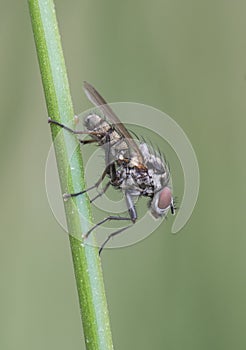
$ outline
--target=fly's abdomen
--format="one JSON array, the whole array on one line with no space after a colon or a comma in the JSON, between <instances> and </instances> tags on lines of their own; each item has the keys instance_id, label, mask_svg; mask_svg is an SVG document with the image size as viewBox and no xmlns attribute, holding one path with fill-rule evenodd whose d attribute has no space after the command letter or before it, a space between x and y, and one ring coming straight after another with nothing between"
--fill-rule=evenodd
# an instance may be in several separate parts
<instances>
[{"instance_id":1,"label":"fly's abdomen","mask_svg":"<svg viewBox=\"0 0 246 350\"><path fill-rule=\"evenodd\" d=\"M116 161L123 159L129 159L129 148L124 138L116 131L114 127L101 117L95 114L90 114L85 118L84 123L87 130L92 133L89 135L98 141L100 146L102 146L105 150L106 146L110 151L111 158Z\"/></svg>"},{"instance_id":2,"label":"fly's abdomen","mask_svg":"<svg viewBox=\"0 0 246 350\"><path fill-rule=\"evenodd\" d=\"M91 114L86 117L84 121L85 126L88 131L94 133L94 135L98 137L99 139L105 136L109 131L111 127L109 123L108 123L101 117L95 114Z\"/></svg>"}]
</instances>

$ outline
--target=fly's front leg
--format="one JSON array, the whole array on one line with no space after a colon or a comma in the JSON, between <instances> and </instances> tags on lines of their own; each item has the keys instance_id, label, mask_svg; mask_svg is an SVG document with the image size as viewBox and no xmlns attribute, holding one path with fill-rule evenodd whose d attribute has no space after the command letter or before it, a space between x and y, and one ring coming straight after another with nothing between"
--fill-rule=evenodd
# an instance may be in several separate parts
<instances>
[{"instance_id":1,"label":"fly's front leg","mask_svg":"<svg viewBox=\"0 0 246 350\"><path fill-rule=\"evenodd\" d=\"M132 221L132 223L135 223L137 219L137 214L132 197L129 193L129 192L126 191L125 195L126 199L126 202L128 210L130 217L129 217L109 216L104 219L91 228L84 236L84 239L88 238L88 237L91 233L93 231L98 227L108 221L113 221L111 220L118 221ZM127 226L122 228L110 234L101 246L99 250L99 255L100 255L107 242L113 237L121 233L127 229L131 227L131 224Z\"/></svg>"},{"instance_id":2,"label":"fly's front leg","mask_svg":"<svg viewBox=\"0 0 246 350\"><path fill-rule=\"evenodd\" d=\"M105 241L104 241L99 250L99 255L100 255L103 249L107 243L110 239L126 230L132 226L130 225L125 227L124 227L110 234Z\"/></svg>"},{"instance_id":3,"label":"fly's front leg","mask_svg":"<svg viewBox=\"0 0 246 350\"><path fill-rule=\"evenodd\" d=\"M136 209L134 205L133 199L129 192L126 191L125 194L126 202L128 210L130 217L128 220L131 220L133 224L136 222L137 218L137 214ZM124 227L110 234L105 241L104 241L99 250L99 255L100 255L103 249L109 240L113 237L121 233L131 227L131 225ZM88 236L92 230L102 223L103 223L109 219L107 218L100 223L95 226L87 233L86 237L88 237ZM121 220L127 220L127 218L121 218ZM115 221L116 218L114 218ZM117 219L118 221L119 219L119 218Z\"/></svg>"},{"instance_id":4,"label":"fly's front leg","mask_svg":"<svg viewBox=\"0 0 246 350\"><path fill-rule=\"evenodd\" d=\"M89 230L84 236L84 238L88 238L91 232L99 226L108 221L113 221L111 220L118 221L133 221L131 222L135 223L137 218L137 213L132 198L128 192L125 193L126 197L126 201L130 217L126 217L114 216L111 215L107 217L98 223Z\"/></svg>"},{"instance_id":5,"label":"fly's front leg","mask_svg":"<svg viewBox=\"0 0 246 350\"><path fill-rule=\"evenodd\" d=\"M91 233L93 231L98 227L108 221L129 221L132 219L128 217L113 216L111 215L107 217L95 225L84 235L84 239L87 239L88 237Z\"/></svg>"},{"instance_id":6,"label":"fly's front leg","mask_svg":"<svg viewBox=\"0 0 246 350\"><path fill-rule=\"evenodd\" d=\"M137 219L137 213L133 200L133 198L127 190L125 193L125 197L128 210L130 217L132 222L135 223Z\"/></svg>"}]
</instances>

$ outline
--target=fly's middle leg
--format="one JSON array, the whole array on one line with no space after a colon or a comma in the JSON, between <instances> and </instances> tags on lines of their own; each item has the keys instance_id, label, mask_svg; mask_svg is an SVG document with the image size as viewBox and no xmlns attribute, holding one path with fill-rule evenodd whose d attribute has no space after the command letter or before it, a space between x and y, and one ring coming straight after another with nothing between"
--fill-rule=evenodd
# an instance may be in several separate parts
<instances>
[{"instance_id":1,"label":"fly's middle leg","mask_svg":"<svg viewBox=\"0 0 246 350\"><path fill-rule=\"evenodd\" d=\"M111 182L109 181L102 190L102 191L98 193L98 195L91 199L90 202L90 203L94 202L97 198L101 197L107 190L111 184Z\"/></svg>"},{"instance_id":2,"label":"fly's middle leg","mask_svg":"<svg viewBox=\"0 0 246 350\"><path fill-rule=\"evenodd\" d=\"M97 187L101 184L105 177L108 173L108 165L103 172L101 176L97 182L92 186L84 190L80 191L76 193L70 193L72 194L67 193L63 194L64 201L65 200L69 199L67 198L75 197L79 195L81 195L95 188L99 188Z\"/></svg>"}]
</instances>

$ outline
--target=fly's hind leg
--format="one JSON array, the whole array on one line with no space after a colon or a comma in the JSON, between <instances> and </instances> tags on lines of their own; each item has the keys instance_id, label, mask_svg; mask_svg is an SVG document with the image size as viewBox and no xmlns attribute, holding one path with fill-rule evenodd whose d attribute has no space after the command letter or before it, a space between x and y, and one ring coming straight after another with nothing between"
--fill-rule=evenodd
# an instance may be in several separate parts
<instances>
[{"instance_id":1,"label":"fly's hind leg","mask_svg":"<svg viewBox=\"0 0 246 350\"><path fill-rule=\"evenodd\" d=\"M58 126L71 133L77 135L86 135L97 136L98 134L97 132L93 131L81 131L75 130L71 128L70 128L63 124L57 121L50 118L48 118L48 122L49 124L53 124ZM95 139L89 140L83 140L79 139L79 142L83 144L93 143L94 142L99 142Z\"/></svg>"},{"instance_id":2,"label":"fly's hind leg","mask_svg":"<svg viewBox=\"0 0 246 350\"><path fill-rule=\"evenodd\" d=\"M98 141L96 139L84 140L79 139L79 142L84 145L86 144L97 143Z\"/></svg>"},{"instance_id":3,"label":"fly's hind leg","mask_svg":"<svg viewBox=\"0 0 246 350\"><path fill-rule=\"evenodd\" d=\"M70 128L63 124L53 119L49 118L48 117L48 122L49 124L53 124L58 126L74 134L88 134L88 132L80 131L75 130Z\"/></svg>"},{"instance_id":4,"label":"fly's hind leg","mask_svg":"<svg viewBox=\"0 0 246 350\"><path fill-rule=\"evenodd\" d=\"M109 173L114 172L116 171L111 169L113 167L115 170L115 165L113 164L108 164L105 169L102 175L96 183L92 186L86 189L76 193L69 194L67 193L63 194L64 201L65 200L69 199L67 198L75 197L79 195L81 195L99 186L107 174L111 174ZM94 131L79 131L72 129L61 123L57 121L50 118L48 118L48 123L50 123L58 126L68 131L69 132L77 135L82 134L94 136L98 136L98 133ZM81 144L88 144L92 143L97 142L99 141L95 139L87 140L82 140L78 139ZM91 201L93 201L100 196L106 191L110 184L110 183L106 185L102 192Z\"/></svg>"}]
</instances>

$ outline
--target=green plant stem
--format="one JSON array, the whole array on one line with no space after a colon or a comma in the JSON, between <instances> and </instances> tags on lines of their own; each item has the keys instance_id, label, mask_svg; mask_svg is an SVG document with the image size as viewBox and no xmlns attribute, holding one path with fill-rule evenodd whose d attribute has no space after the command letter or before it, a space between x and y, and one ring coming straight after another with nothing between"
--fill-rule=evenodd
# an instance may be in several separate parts
<instances>
[{"instance_id":1,"label":"green plant stem","mask_svg":"<svg viewBox=\"0 0 246 350\"><path fill-rule=\"evenodd\" d=\"M90 206L87 196L79 196L80 198L69 199L65 204L65 209L72 255L79 299L86 346L87 350L109 350L113 348L107 305L100 261L97 248L82 243L82 234L87 232L92 222ZM37 52L48 111L48 115L53 119L66 125L71 125L74 115L67 77L53 1L49 0L28 0ZM75 136L55 125L51 125L52 136L54 144L62 192L74 193L84 188L84 176L82 159L78 140Z\"/></svg>"}]
</instances>

